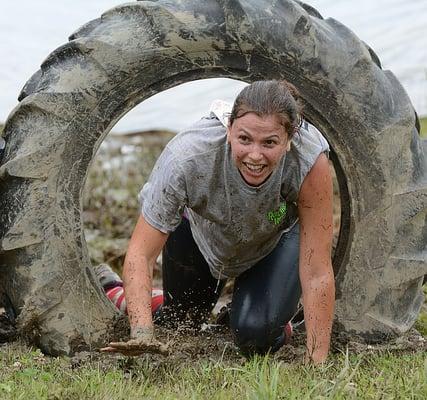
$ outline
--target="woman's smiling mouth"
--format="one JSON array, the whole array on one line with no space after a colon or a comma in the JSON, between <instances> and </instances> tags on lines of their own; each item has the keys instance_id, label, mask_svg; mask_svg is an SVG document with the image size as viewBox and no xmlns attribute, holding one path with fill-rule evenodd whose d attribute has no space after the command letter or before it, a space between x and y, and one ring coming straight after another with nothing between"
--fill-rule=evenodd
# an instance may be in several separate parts
<instances>
[{"instance_id":1,"label":"woman's smiling mouth","mask_svg":"<svg viewBox=\"0 0 427 400\"><path fill-rule=\"evenodd\" d=\"M261 175L264 170L266 166L265 164L255 164L244 162L242 163L251 174L260 175Z\"/></svg>"}]
</instances>

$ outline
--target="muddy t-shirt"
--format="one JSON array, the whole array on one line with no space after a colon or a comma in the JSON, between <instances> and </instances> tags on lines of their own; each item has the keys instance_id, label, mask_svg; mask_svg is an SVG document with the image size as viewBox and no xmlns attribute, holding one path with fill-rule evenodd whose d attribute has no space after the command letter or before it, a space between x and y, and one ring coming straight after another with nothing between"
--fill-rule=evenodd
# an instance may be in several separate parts
<instances>
[{"instance_id":1,"label":"muddy t-shirt","mask_svg":"<svg viewBox=\"0 0 427 400\"><path fill-rule=\"evenodd\" d=\"M297 221L297 199L302 182L319 155L329 149L327 142L317 129L305 122L292 141L291 149L280 160L276 169L261 186L252 187L244 181L232 159L230 146L226 139L226 129L217 117L211 114L177 135L169 142L157 161L148 181L140 192L141 209L144 217L149 224L166 234L174 231L180 223L184 212L189 220L194 239L210 267L212 275L216 278L236 277L272 251L278 242L283 232L289 230Z\"/></svg>"}]
</instances>

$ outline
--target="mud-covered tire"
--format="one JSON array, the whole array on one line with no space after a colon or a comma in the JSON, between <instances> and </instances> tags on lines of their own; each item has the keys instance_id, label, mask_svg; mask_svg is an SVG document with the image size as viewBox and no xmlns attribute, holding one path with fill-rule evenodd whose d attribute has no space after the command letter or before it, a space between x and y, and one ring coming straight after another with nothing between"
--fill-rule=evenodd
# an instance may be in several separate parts
<instances>
[{"instance_id":1,"label":"mud-covered tire","mask_svg":"<svg viewBox=\"0 0 427 400\"><path fill-rule=\"evenodd\" d=\"M333 19L323 19L314 8L295 1L191 0L179 1L160 0L129 3L110 9L100 18L87 23L70 37L70 41L50 54L39 70L26 84L19 98L20 102L8 118L3 134L7 143L0 169L0 266L1 279L18 315L17 323L21 333L31 334L45 352L59 354L103 344L117 314L105 298L92 274L82 227L81 194L88 168L100 144L112 126L135 105L154 94L183 82L210 77L227 77L248 81L271 78L284 78L296 85L305 101L305 114L326 136L333 150L332 156L338 176L343 210L341 231L334 259L337 285L336 322L343 330L374 340L403 333L411 327L423 302L422 281L427 272L426 253L427 163L415 124L414 109L403 88L391 72L382 70L377 56L347 28Z\"/></svg>"}]
</instances>

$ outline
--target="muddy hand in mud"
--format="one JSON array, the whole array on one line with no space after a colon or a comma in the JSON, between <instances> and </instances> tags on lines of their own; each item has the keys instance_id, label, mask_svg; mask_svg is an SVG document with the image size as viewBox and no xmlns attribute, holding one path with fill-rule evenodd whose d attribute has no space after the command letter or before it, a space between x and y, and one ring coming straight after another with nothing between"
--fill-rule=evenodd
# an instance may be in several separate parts
<instances>
[{"instance_id":1,"label":"muddy hand in mud","mask_svg":"<svg viewBox=\"0 0 427 400\"><path fill-rule=\"evenodd\" d=\"M167 345L158 341L158 340L153 337L149 338L145 337L141 337L139 338L133 338L126 342L114 342L110 343L107 347L101 349L101 352L111 352L120 353L127 356L137 356L148 353L153 354L169 355L169 350Z\"/></svg>"}]
</instances>

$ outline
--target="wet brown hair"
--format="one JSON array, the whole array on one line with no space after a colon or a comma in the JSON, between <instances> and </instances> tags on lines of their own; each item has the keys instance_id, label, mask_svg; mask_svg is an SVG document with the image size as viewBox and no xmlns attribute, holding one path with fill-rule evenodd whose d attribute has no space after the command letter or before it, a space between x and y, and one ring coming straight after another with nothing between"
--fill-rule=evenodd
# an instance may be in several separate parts
<instances>
[{"instance_id":1,"label":"wet brown hair","mask_svg":"<svg viewBox=\"0 0 427 400\"><path fill-rule=\"evenodd\" d=\"M300 96L298 90L290 83L286 81L268 80L270 81L256 81L246 87L240 92L235 101L229 119L230 128L234 121L248 113L254 113L260 117L271 115L276 115L279 119L280 124L284 127L290 139L298 131L302 120L302 106Z\"/></svg>"}]
</instances>

